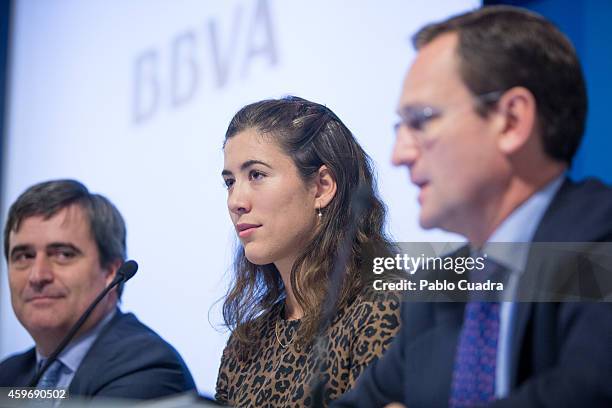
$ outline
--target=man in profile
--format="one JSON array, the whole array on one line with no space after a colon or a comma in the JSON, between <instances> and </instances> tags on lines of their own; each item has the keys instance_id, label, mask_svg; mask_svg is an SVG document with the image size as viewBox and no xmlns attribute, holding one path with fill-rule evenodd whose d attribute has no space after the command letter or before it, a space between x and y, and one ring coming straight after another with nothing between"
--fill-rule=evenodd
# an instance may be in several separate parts
<instances>
[{"instance_id":1,"label":"man in profile","mask_svg":"<svg viewBox=\"0 0 612 408\"><path fill-rule=\"evenodd\" d=\"M10 208L4 232L4 250L8 265L8 275L12 305L17 318L33 338L36 346L24 353L12 356L0 363L0 387L22 387L28 385L74 324L98 295L112 280L126 257L126 228L122 216L113 204L103 196L90 193L84 185L74 180L56 180L37 184L27 189ZM136 399L150 399L195 389L190 372L177 352L154 332L137 320L133 314L120 312L118 305L122 290L121 286L104 297L72 341L49 367L37 384L38 388L65 388L73 396Z\"/></svg>"},{"instance_id":2,"label":"man in profile","mask_svg":"<svg viewBox=\"0 0 612 408\"><path fill-rule=\"evenodd\" d=\"M514 7L487 7L423 27L413 38L418 53L405 79L398 109L399 119L392 162L409 168L411 180L419 189L420 223L424 228L440 228L466 236L471 251L479 251L492 242L572 242L587 243L612 241L612 189L593 179L575 183L565 176L580 143L585 123L587 100L584 80L576 53L566 37L541 16ZM361 376L354 389L338 402L337 406L374 407L400 401L408 407L612 407L612 302L488 302L471 300L466 302L406 302L402 311L402 329L390 350ZM490 260L518 280L530 259L503 256Z\"/></svg>"}]
</instances>

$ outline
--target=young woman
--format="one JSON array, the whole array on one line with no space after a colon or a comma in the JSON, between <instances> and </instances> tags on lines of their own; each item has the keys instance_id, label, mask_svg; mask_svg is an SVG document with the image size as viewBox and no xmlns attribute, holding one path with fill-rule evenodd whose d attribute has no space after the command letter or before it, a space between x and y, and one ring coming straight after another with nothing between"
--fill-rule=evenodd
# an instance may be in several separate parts
<instances>
[{"instance_id":1,"label":"young woman","mask_svg":"<svg viewBox=\"0 0 612 408\"><path fill-rule=\"evenodd\" d=\"M395 294L372 291L367 262L367 253L390 253L392 248L383 232L385 208L377 196L369 158L343 123L326 107L294 96L278 100L266 100L243 107L232 119L225 136L223 178L228 191L228 209L241 244L236 255L233 281L223 304L224 321L233 332L223 353L217 384L217 400L235 406L308 406L318 401L327 404L350 388L364 368L387 349L399 328L399 297Z\"/></svg>"}]
</instances>

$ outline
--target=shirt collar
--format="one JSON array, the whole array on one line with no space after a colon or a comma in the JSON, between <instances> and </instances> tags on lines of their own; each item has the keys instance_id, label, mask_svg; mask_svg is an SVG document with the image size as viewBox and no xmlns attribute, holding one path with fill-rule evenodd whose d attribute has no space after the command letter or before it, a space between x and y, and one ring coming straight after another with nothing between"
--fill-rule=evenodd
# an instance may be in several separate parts
<instances>
[{"instance_id":1,"label":"shirt collar","mask_svg":"<svg viewBox=\"0 0 612 408\"><path fill-rule=\"evenodd\" d=\"M76 340L72 341L62 352L58 358L59 361L72 372L76 372L85 356L104 327L110 322L117 312L117 308L115 308L102 319L93 328L83 335L79 336ZM47 359L39 353L38 348L36 350L37 365L39 365Z\"/></svg>"},{"instance_id":2,"label":"shirt collar","mask_svg":"<svg viewBox=\"0 0 612 408\"><path fill-rule=\"evenodd\" d=\"M565 175L561 174L538 191L512 212L499 226L493 233L481 250L489 257L512 271L522 271L525 267L529 250L529 245L545 212L564 181ZM494 244L497 243L516 243L515 245L507 244Z\"/></svg>"}]
</instances>

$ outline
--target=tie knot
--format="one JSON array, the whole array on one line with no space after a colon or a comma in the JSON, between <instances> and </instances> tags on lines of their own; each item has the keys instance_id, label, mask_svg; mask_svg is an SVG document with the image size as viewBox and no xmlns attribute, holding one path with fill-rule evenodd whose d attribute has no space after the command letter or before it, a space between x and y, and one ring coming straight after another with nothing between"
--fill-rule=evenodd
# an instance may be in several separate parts
<instances>
[{"instance_id":1,"label":"tie knot","mask_svg":"<svg viewBox=\"0 0 612 408\"><path fill-rule=\"evenodd\" d=\"M486 257L484 263L484 267L481 269L475 269L471 271L470 276L470 282L485 282L489 280L494 282L507 283L508 278L510 273L509 269L489 257Z\"/></svg>"},{"instance_id":2,"label":"tie knot","mask_svg":"<svg viewBox=\"0 0 612 408\"><path fill-rule=\"evenodd\" d=\"M48 368L40 379L36 387L37 389L57 388L59 381L62 369L64 366L62 362L58 360L54 360ZM44 366L45 361L41 361L40 367Z\"/></svg>"}]
</instances>

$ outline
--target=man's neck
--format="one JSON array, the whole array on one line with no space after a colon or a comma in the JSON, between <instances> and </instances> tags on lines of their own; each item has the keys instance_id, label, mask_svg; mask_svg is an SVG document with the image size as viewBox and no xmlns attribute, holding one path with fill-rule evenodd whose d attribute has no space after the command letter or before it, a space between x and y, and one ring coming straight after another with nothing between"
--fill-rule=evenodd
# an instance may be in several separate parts
<instances>
[{"instance_id":1,"label":"man's neck","mask_svg":"<svg viewBox=\"0 0 612 408\"><path fill-rule=\"evenodd\" d=\"M527 180L516 177L510 180L508 186L497 201L492 201L490 206L479 214L475 214L471 217L466 217L472 221L465 224L464 235L475 248L479 248L486 243L497 228L519 207L532 197L535 193L539 191L556 179L564 172L565 167L553 169Z\"/></svg>"},{"instance_id":2,"label":"man's neck","mask_svg":"<svg viewBox=\"0 0 612 408\"><path fill-rule=\"evenodd\" d=\"M35 340L37 352L44 358L48 358L56 349L64 339L72 327L72 324L68 327L63 327L59 329L51 331L44 331L40 333L33 333L32 336ZM86 321L82 327L78 330L71 342L74 342L96 327L110 313L117 307L116 301L98 305L92 314Z\"/></svg>"}]
</instances>

